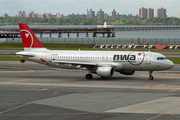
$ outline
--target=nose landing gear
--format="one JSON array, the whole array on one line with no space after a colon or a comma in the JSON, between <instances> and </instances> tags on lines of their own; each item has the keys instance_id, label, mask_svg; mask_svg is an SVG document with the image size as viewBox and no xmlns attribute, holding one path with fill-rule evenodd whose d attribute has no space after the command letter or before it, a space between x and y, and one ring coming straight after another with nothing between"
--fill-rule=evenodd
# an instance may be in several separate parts
<instances>
[{"instance_id":1,"label":"nose landing gear","mask_svg":"<svg viewBox=\"0 0 180 120\"><path fill-rule=\"evenodd\" d=\"M152 75L153 71L149 71L149 80L153 80L154 78Z\"/></svg>"}]
</instances>

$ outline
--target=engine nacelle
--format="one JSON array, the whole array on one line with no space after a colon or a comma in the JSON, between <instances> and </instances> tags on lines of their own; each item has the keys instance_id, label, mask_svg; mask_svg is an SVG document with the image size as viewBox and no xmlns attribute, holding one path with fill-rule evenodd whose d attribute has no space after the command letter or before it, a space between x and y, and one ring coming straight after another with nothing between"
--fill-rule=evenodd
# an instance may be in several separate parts
<instances>
[{"instance_id":1,"label":"engine nacelle","mask_svg":"<svg viewBox=\"0 0 180 120\"><path fill-rule=\"evenodd\" d=\"M113 68L111 67L98 67L96 71L97 75L99 75L99 76L107 78L112 76L114 72Z\"/></svg>"},{"instance_id":2,"label":"engine nacelle","mask_svg":"<svg viewBox=\"0 0 180 120\"><path fill-rule=\"evenodd\" d=\"M136 72L134 71L120 71L120 74L128 75L132 75Z\"/></svg>"}]
</instances>

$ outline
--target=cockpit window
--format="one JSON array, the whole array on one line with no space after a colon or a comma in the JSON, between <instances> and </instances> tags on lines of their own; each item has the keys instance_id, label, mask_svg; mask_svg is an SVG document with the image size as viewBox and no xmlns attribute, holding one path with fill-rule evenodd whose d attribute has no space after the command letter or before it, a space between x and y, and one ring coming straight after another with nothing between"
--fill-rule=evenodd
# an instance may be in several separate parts
<instances>
[{"instance_id":1,"label":"cockpit window","mask_svg":"<svg viewBox=\"0 0 180 120\"><path fill-rule=\"evenodd\" d=\"M167 58L165 57L158 57L157 60L167 60Z\"/></svg>"}]
</instances>

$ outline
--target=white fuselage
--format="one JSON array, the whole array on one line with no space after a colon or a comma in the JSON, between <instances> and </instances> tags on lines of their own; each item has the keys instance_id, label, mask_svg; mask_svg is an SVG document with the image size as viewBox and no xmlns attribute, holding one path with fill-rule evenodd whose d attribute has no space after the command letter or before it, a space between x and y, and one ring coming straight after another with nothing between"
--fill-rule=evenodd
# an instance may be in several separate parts
<instances>
[{"instance_id":1,"label":"white fuselage","mask_svg":"<svg viewBox=\"0 0 180 120\"><path fill-rule=\"evenodd\" d=\"M120 71L124 70L129 71L153 71L166 70L171 68L175 65L163 55L158 53L151 52L147 52L121 51L65 51L61 50L57 51L52 50L48 50L46 51L24 51L16 53L19 57L22 57L29 60L51 66L66 69L86 69L82 67L84 66L83 65L73 64L76 63L82 63L97 64L97 66L101 66L112 65L115 72L116 71ZM33 55L33 57L26 56L22 56L23 54L26 55ZM41 59L45 60L43 63Z\"/></svg>"},{"instance_id":2,"label":"white fuselage","mask_svg":"<svg viewBox=\"0 0 180 120\"><path fill-rule=\"evenodd\" d=\"M152 72L155 71L171 69L174 65L173 63L164 56L162 54L150 52L137 52L131 51L127 52L123 51L72 51L66 51L58 50L60 51L50 50L46 49L40 42L38 39L26 23L19 23L19 26L23 43L24 49L24 51L15 53L17 56L36 62L47 65L60 68L69 69L74 69L87 70L88 74L85 75L86 79L92 79L93 77L92 73L96 74L101 77L104 78L112 77L114 72L114 71L127 75L133 75L135 71L149 71L149 80L153 80ZM104 26L106 29L107 25L105 21ZM24 61L23 59L22 62Z\"/></svg>"}]
</instances>

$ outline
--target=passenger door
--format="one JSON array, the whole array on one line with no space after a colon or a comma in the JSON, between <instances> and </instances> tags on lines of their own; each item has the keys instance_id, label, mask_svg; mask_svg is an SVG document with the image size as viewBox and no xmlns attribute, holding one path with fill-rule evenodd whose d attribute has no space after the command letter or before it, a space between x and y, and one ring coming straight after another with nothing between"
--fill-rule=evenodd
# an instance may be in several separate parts
<instances>
[{"instance_id":1,"label":"passenger door","mask_svg":"<svg viewBox=\"0 0 180 120\"><path fill-rule=\"evenodd\" d=\"M146 57L145 64L150 65L151 63L151 53L146 53Z\"/></svg>"}]
</instances>

